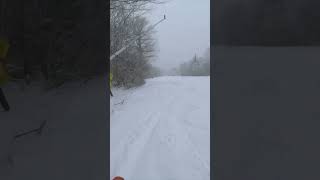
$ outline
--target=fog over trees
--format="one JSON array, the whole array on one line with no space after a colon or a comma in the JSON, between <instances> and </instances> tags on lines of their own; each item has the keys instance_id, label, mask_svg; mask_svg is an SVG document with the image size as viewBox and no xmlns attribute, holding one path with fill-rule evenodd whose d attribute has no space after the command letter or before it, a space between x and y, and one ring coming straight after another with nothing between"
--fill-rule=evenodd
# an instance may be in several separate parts
<instances>
[{"instance_id":1,"label":"fog over trees","mask_svg":"<svg viewBox=\"0 0 320 180\"><path fill-rule=\"evenodd\" d=\"M175 76L210 76L210 48L208 48L205 52L204 54L200 55L200 56L196 54L188 60L184 60L178 67L175 67L169 70L170 71L161 72L162 75Z\"/></svg>"}]
</instances>

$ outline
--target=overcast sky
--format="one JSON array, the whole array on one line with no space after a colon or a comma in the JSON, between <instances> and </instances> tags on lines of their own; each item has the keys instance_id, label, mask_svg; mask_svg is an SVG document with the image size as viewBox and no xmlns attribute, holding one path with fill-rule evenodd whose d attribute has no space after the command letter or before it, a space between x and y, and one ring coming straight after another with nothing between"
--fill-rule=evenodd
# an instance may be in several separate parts
<instances>
[{"instance_id":1,"label":"overcast sky","mask_svg":"<svg viewBox=\"0 0 320 180\"><path fill-rule=\"evenodd\" d=\"M151 25L160 20L165 13L167 19L156 27L155 37L157 40L157 57L154 63L155 65L160 67L165 70L167 70L177 66L183 62L189 60L196 54L200 56L203 54L210 45L210 0L168 0L165 4L153 6L153 10L148 14Z\"/></svg>"}]
</instances>

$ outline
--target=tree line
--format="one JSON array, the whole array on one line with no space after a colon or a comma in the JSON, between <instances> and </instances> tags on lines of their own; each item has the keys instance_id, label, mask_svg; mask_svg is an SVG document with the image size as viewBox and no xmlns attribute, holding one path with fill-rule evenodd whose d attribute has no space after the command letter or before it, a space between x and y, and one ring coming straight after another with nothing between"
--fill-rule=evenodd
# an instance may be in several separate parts
<instances>
[{"instance_id":1,"label":"tree line","mask_svg":"<svg viewBox=\"0 0 320 180\"><path fill-rule=\"evenodd\" d=\"M145 15L145 13L151 10L148 5L162 2L155 0L129 0L125 1L121 0L111 0L110 26L111 26L110 52L113 54L133 40L138 37L138 39L122 53L110 62L110 66L113 77L113 85L119 87L124 87L128 88L144 84L146 78L157 76L157 69L151 65L151 61L154 60L155 54L155 49L156 41L153 36L154 30L149 31L151 24Z\"/></svg>"},{"instance_id":2,"label":"tree line","mask_svg":"<svg viewBox=\"0 0 320 180\"><path fill-rule=\"evenodd\" d=\"M10 43L10 47L8 59L10 75L15 79L25 79L27 83L43 79L47 80L49 87L56 87L69 80L82 79L90 78L94 76L106 74L110 69L113 74L113 85L118 86L130 87L143 84L145 78L156 76L159 74L158 69L152 67L151 62L154 58L156 41L153 36L154 31L145 32L152 25L144 14L151 10L149 5L163 3L159 0L82 0L59 1L41 0L33 0L28 2L15 0L0 0L0 36L6 36ZM111 63L109 60L109 53L112 54L128 43L132 39L137 36L141 37L123 53L115 58ZM110 10L110 20L107 14Z\"/></svg>"}]
</instances>

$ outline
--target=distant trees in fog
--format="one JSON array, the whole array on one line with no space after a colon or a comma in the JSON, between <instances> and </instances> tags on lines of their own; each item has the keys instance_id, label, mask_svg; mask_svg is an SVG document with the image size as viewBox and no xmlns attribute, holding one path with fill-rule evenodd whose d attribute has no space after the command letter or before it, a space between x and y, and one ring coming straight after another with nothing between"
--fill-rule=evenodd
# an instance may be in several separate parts
<instances>
[{"instance_id":1,"label":"distant trees in fog","mask_svg":"<svg viewBox=\"0 0 320 180\"><path fill-rule=\"evenodd\" d=\"M203 57L197 57L196 55L190 60L186 62L181 64L179 68L180 75L185 76L209 76L210 74L210 53L209 48Z\"/></svg>"}]
</instances>

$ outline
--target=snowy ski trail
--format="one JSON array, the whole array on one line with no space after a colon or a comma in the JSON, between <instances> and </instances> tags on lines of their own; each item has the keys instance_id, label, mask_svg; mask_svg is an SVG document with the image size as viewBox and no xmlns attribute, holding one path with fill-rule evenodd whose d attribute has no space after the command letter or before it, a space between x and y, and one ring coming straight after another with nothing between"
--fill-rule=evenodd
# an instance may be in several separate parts
<instances>
[{"instance_id":1,"label":"snowy ski trail","mask_svg":"<svg viewBox=\"0 0 320 180\"><path fill-rule=\"evenodd\" d=\"M199 179L206 180L210 179L210 90L210 77L160 77L147 80L146 84L141 87L131 90L114 89L113 91L115 96L111 99L111 172L111 178L115 176L121 176L126 179L135 180L146 180L150 179L157 180L178 180Z\"/></svg>"}]
</instances>

